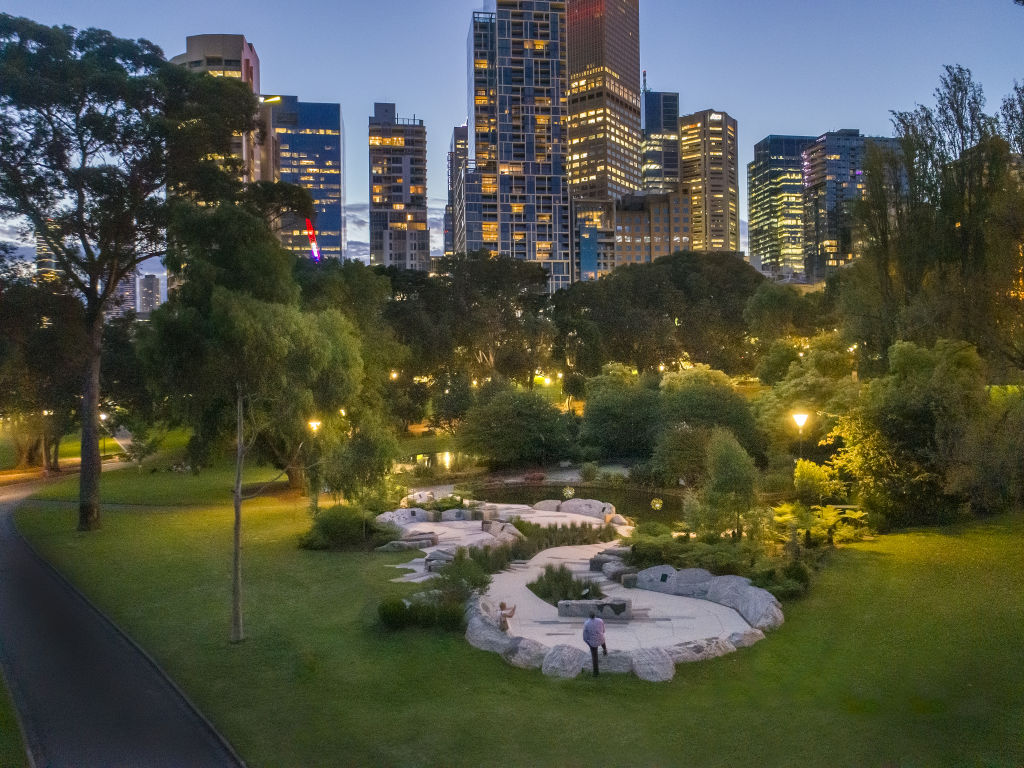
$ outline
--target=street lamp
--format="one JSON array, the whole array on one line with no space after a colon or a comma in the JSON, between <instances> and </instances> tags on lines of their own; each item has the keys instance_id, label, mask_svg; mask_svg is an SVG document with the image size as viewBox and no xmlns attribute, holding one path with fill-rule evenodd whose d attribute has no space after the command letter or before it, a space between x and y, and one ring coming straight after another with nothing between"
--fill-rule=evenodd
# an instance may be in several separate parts
<instances>
[{"instance_id":1,"label":"street lamp","mask_svg":"<svg viewBox=\"0 0 1024 768\"><path fill-rule=\"evenodd\" d=\"M101 438L102 442L101 455L101 461L104 454L105 456L105 438L106 430L105 423L108 418L108 414L100 412L99 417L101 424Z\"/></svg>"},{"instance_id":2,"label":"street lamp","mask_svg":"<svg viewBox=\"0 0 1024 768\"><path fill-rule=\"evenodd\" d=\"M806 423L808 418L808 414L799 412L792 415L794 421L798 427L799 441L799 457L803 459L803 441L802 434L803 428Z\"/></svg>"},{"instance_id":3,"label":"street lamp","mask_svg":"<svg viewBox=\"0 0 1024 768\"><path fill-rule=\"evenodd\" d=\"M308 470L309 478L310 510L312 516L316 517L318 513L318 505L320 489L320 480L318 464L318 456L314 447L312 459L314 459ZM321 421L313 419L308 422L308 426L312 433L314 440L317 437L318 431L322 425Z\"/></svg>"}]
</instances>

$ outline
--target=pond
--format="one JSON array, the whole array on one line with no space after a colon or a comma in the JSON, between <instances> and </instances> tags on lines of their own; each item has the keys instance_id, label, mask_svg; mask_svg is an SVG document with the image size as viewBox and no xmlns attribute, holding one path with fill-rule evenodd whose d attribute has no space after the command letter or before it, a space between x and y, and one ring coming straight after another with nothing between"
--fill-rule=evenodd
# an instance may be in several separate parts
<instances>
[{"instance_id":1,"label":"pond","mask_svg":"<svg viewBox=\"0 0 1024 768\"><path fill-rule=\"evenodd\" d=\"M475 458L465 453L454 451L427 453L416 454L404 457L397 462L397 470L411 471L416 467L447 472L456 472L471 468L476 464Z\"/></svg>"},{"instance_id":2,"label":"pond","mask_svg":"<svg viewBox=\"0 0 1024 768\"><path fill-rule=\"evenodd\" d=\"M680 496L652 490L585 485L587 486L573 486L575 497L597 499L613 504L618 512L638 522L656 521L671 525L682 520L682 500ZM484 500L497 503L533 504L544 499L564 499L564 485L536 484L489 486L481 490L477 495ZM651 503L654 498L662 499L662 507L659 511L652 508Z\"/></svg>"}]
</instances>

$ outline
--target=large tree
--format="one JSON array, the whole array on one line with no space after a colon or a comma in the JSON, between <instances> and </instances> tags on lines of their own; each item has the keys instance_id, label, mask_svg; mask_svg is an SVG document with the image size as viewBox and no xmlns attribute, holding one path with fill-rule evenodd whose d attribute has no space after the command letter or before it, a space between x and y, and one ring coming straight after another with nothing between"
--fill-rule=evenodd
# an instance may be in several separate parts
<instances>
[{"instance_id":1,"label":"large tree","mask_svg":"<svg viewBox=\"0 0 1024 768\"><path fill-rule=\"evenodd\" d=\"M100 524L99 489L100 468L98 411L104 314L114 298L116 286L146 259L165 250L165 231L172 191L181 203L196 184L217 177L230 154L231 135L253 128L256 103L243 85L226 78L198 77L166 62L159 48L148 41L120 39L103 30L46 26L2 13L0 17L0 215L19 218L51 248L65 284L83 300L87 366L81 391L82 459L78 528L92 530Z\"/></svg>"}]
</instances>

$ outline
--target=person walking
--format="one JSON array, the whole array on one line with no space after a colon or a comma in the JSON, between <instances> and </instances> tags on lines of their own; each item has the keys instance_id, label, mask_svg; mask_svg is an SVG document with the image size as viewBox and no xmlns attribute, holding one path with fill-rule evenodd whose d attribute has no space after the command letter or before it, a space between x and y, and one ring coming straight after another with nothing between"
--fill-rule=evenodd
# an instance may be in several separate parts
<instances>
[{"instance_id":1,"label":"person walking","mask_svg":"<svg viewBox=\"0 0 1024 768\"><path fill-rule=\"evenodd\" d=\"M593 676L599 676L598 648L602 649L605 656L607 656L607 649L605 639L605 623L601 618L597 617L595 612L591 611L588 620L584 623L583 634L583 640L589 647L591 652L593 665Z\"/></svg>"}]
</instances>

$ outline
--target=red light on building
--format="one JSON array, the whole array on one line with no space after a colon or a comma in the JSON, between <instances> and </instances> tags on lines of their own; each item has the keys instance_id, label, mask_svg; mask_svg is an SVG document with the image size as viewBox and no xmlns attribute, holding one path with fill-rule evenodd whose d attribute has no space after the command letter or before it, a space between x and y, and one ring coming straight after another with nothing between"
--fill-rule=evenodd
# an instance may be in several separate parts
<instances>
[{"instance_id":1,"label":"red light on building","mask_svg":"<svg viewBox=\"0 0 1024 768\"><path fill-rule=\"evenodd\" d=\"M311 253L311 257L314 261L319 262L321 261L321 254L317 243L314 226L308 217L306 220L306 229L310 243Z\"/></svg>"}]
</instances>

